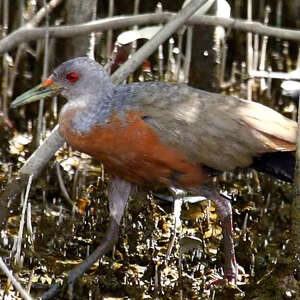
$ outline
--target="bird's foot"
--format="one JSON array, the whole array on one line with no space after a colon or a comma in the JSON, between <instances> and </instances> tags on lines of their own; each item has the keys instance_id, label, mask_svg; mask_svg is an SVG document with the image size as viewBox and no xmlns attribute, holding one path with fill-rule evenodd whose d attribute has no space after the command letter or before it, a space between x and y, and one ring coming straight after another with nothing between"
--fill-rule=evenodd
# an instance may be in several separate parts
<instances>
[{"instance_id":1,"label":"bird's foot","mask_svg":"<svg viewBox=\"0 0 300 300\"><path fill-rule=\"evenodd\" d=\"M215 273L211 275L211 278L206 285L207 290L213 286L225 286L234 288L238 289L237 285L243 284L244 278L248 276L245 272L244 268L241 266L237 265L236 268L236 272L229 270L226 272L224 277L220 276L220 275Z\"/></svg>"},{"instance_id":2,"label":"bird's foot","mask_svg":"<svg viewBox=\"0 0 300 300\"><path fill-rule=\"evenodd\" d=\"M222 297L224 297L224 299L230 299L243 298L245 297L245 293L240 289L238 285L239 283L232 282L231 278L220 278L222 277L214 279L210 282L209 286L206 286L207 293L211 294L214 290L218 289L222 289Z\"/></svg>"},{"instance_id":3,"label":"bird's foot","mask_svg":"<svg viewBox=\"0 0 300 300\"><path fill-rule=\"evenodd\" d=\"M49 290L42 294L39 299L45 300L48 299L54 299L58 294L63 295L67 295L68 299L73 299L74 293L73 295L74 288L75 282L76 284L77 279L81 278L82 274L78 272L78 268L76 266L75 268L68 272L68 276L63 280L63 282L52 284Z\"/></svg>"},{"instance_id":4,"label":"bird's foot","mask_svg":"<svg viewBox=\"0 0 300 300\"><path fill-rule=\"evenodd\" d=\"M67 290L70 299L72 299L73 291L74 284L78 278L81 278L84 273L102 256L112 249L112 248L116 243L118 239L119 231L119 224L112 218L111 218L109 227L106 235L102 240L99 246L93 251L91 255L86 258L82 263L78 265L67 273L67 278L62 286L60 284L56 283L46 292L40 298L44 300L46 299L50 299L57 295L62 289L64 293Z\"/></svg>"}]
</instances>

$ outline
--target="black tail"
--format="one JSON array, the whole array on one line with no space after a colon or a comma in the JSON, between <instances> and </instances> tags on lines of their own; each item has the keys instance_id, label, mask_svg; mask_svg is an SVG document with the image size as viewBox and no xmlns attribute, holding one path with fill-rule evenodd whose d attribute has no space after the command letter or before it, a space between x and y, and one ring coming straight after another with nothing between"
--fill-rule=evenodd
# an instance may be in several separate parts
<instances>
[{"instance_id":1,"label":"black tail","mask_svg":"<svg viewBox=\"0 0 300 300\"><path fill-rule=\"evenodd\" d=\"M263 172L271 175L281 180L288 182L293 182L294 178L295 161L295 157L294 152L275 152L273 153L266 153L263 155L254 159L254 162L252 166L255 169L260 172Z\"/></svg>"}]
</instances>

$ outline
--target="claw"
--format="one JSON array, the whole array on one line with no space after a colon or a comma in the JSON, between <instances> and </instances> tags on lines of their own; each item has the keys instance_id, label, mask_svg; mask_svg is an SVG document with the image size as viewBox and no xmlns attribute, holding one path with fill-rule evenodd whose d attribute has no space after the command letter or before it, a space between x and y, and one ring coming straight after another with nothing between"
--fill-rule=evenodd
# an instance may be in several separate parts
<instances>
[{"instance_id":1,"label":"claw","mask_svg":"<svg viewBox=\"0 0 300 300\"><path fill-rule=\"evenodd\" d=\"M243 267L237 264L236 267L236 274L232 273L229 273L225 274L224 278L222 277L218 274L214 274L212 275L212 279L208 281L206 285L206 289L210 289L213 286L228 286L235 289L239 289L240 290L237 286L241 284L242 284L243 280L244 277L248 277Z\"/></svg>"}]
</instances>

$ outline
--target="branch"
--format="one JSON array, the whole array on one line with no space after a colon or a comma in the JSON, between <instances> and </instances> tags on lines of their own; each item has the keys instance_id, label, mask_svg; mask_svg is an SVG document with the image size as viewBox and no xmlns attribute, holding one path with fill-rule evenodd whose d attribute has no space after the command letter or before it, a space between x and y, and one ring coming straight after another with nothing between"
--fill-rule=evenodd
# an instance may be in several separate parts
<instances>
[{"instance_id":1,"label":"branch","mask_svg":"<svg viewBox=\"0 0 300 300\"><path fill-rule=\"evenodd\" d=\"M152 24L156 24L159 22L166 22L174 15L170 13L168 14L149 14L134 16L124 16L108 18L90 22L84 23L77 25L71 25L59 26L44 28L21 28L13 32L9 35L0 41L0 55L10 50L15 47L20 43L44 38L45 33L48 29L50 38L51 37L68 38L93 32L105 31L106 30L119 28L128 27L135 25Z\"/></svg>"},{"instance_id":2,"label":"branch","mask_svg":"<svg viewBox=\"0 0 300 300\"><path fill-rule=\"evenodd\" d=\"M5 223L8 216L8 208L11 210L15 210L18 204L17 198L27 184L29 176L33 174L33 178L35 178L40 174L42 170L51 158L60 147L64 144L65 140L60 134L57 126L53 130L50 135L39 147L27 160L23 166L19 171L19 175L13 179L11 183L9 183L6 189L0 195L0 227Z\"/></svg>"},{"instance_id":3,"label":"branch","mask_svg":"<svg viewBox=\"0 0 300 300\"><path fill-rule=\"evenodd\" d=\"M11 271L8 268L4 262L1 256L0 259L0 268L6 275L10 280L16 289L21 295L25 300L32 300L31 296L30 296L22 286L13 275Z\"/></svg>"},{"instance_id":4,"label":"branch","mask_svg":"<svg viewBox=\"0 0 300 300\"><path fill-rule=\"evenodd\" d=\"M46 28L21 28L15 31L0 41L0 55L16 47L20 43L44 38L45 33L48 29L50 37L55 37L66 38L93 32L105 31L111 29L130 27L134 25L150 25L164 23L168 22L173 17L177 14L169 12L144 14L134 16L120 16L74 25L59 26ZM201 16L193 16L185 24L194 25L223 26L224 27L263 35L270 36L287 40L291 40L300 41L300 30L295 30L285 29L264 25L261 23L242 20L238 20L205 15Z\"/></svg>"},{"instance_id":5,"label":"branch","mask_svg":"<svg viewBox=\"0 0 300 300\"><path fill-rule=\"evenodd\" d=\"M28 23L24 25L24 28L36 27L46 15L48 13L49 13L55 8L63 1L61 0L51 0L46 6L42 7Z\"/></svg>"}]
</instances>

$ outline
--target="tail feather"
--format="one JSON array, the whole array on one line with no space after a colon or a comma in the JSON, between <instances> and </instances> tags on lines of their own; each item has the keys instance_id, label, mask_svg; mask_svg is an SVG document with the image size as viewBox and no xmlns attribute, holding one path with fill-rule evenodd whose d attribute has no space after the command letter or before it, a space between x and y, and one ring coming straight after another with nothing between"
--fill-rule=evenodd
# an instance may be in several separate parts
<instances>
[{"instance_id":1,"label":"tail feather","mask_svg":"<svg viewBox=\"0 0 300 300\"><path fill-rule=\"evenodd\" d=\"M252 167L258 171L266 173L286 182L294 182L295 157L294 152L274 152L272 153L266 153L261 156L254 159L254 162L251 167Z\"/></svg>"}]
</instances>

